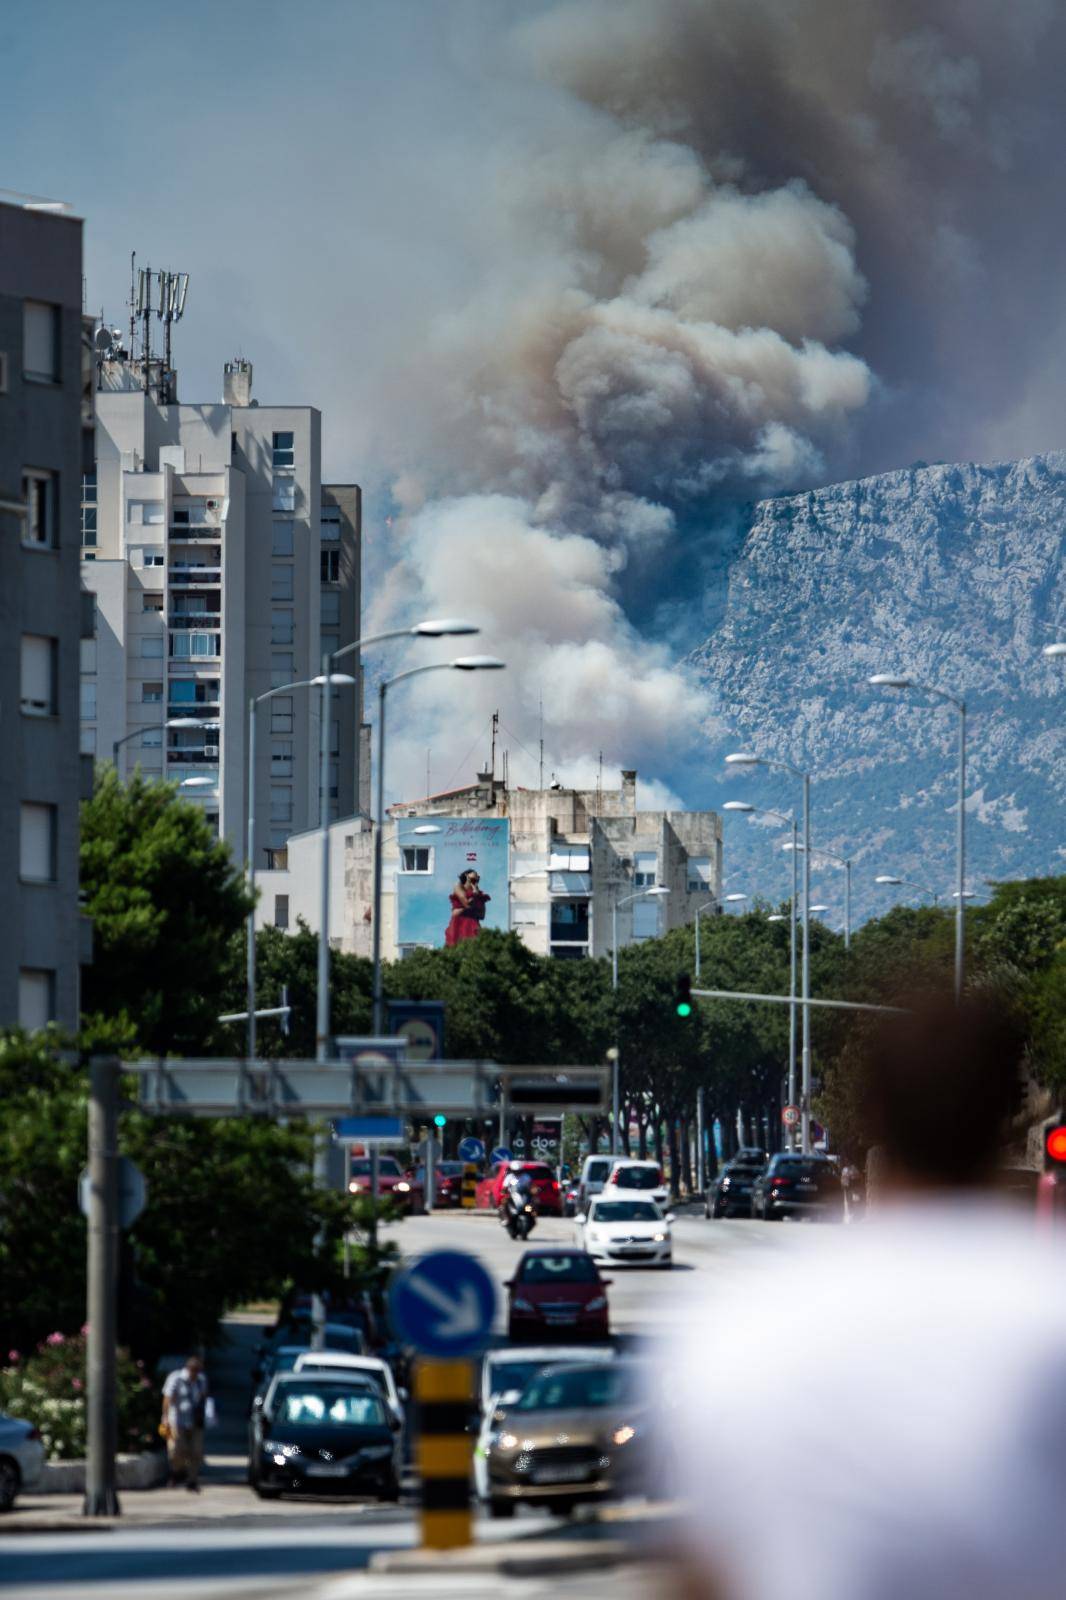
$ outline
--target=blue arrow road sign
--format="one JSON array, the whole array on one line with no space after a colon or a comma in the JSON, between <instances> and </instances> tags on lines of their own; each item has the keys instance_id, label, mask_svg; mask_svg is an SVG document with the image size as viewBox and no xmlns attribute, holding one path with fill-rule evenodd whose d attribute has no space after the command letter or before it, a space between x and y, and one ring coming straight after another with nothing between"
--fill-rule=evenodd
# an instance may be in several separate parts
<instances>
[{"instance_id":1,"label":"blue arrow road sign","mask_svg":"<svg viewBox=\"0 0 1066 1600\"><path fill-rule=\"evenodd\" d=\"M458 1251L438 1251L421 1258L393 1279L389 1296L392 1319L400 1338L423 1354L444 1359L472 1355L486 1348L495 1314L496 1294L493 1282L476 1258Z\"/></svg>"},{"instance_id":2,"label":"blue arrow road sign","mask_svg":"<svg viewBox=\"0 0 1066 1600\"><path fill-rule=\"evenodd\" d=\"M492 1151L490 1160L494 1164L509 1163L514 1159L512 1151L508 1148L503 1146L498 1146Z\"/></svg>"},{"instance_id":3,"label":"blue arrow road sign","mask_svg":"<svg viewBox=\"0 0 1066 1600\"><path fill-rule=\"evenodd\" d=\"M478 1162L484 1159L485 1153L484 1143L478 1138L471 1136L467 1136L458 1145L458 1155L461 1160L468 1162Z\"/></svg>"}]
</instances>

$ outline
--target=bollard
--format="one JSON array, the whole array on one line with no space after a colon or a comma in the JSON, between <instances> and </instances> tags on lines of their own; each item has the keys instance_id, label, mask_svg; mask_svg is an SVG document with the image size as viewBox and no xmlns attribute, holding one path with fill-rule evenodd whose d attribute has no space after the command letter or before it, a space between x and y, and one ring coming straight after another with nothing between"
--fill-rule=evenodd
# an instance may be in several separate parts
<instances>
[{"instance_id":1,"label":"bollard","mask_svg":"<svg viewBox=\"0 0 1066 1600\"><path fill-rule=\"evenodd\" d=\"M474 1208L476 1204L477 1176L477 1166L472 1163L464 1163L462 1179L461 1204L463 1208Z\"/></svg>"},{"instance_id":2,"label":"bollard","mask_svg":"<svg viewBox=\"0 0 1066 1600\"><path fill-rule=\"evenodd\" d=\"M420 1479L420 1516L421 1544L423 1548L450 1549L470 1544L472 1536L471 1478L473 1438L468 1429L472 1411L474 1391L474 1364L466 1360L435 1360L423 1357L418 1360L415 1373L418 1439L416 1461Z\"/></svg>"}]
</instances>

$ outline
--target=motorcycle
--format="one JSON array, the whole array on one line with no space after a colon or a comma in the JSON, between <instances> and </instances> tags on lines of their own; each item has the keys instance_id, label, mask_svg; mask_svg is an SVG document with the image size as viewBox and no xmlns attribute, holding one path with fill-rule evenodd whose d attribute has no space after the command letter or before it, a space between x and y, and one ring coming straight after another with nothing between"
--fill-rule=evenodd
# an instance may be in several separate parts
<instances>
[{"instance_id":1,"label":"motorcycle","mask_svg":"<svg viewBox=\"0 0 1066 1600\"><path fill-rule=\"evenodd\" d=\"M500 1220L511 1238L515 1240L524 1240L528 1238L536 1224L537 1214L534 1204L528 1199L508 1195L505 1199L500 1212Z\"/></svg>"}]
</instances>

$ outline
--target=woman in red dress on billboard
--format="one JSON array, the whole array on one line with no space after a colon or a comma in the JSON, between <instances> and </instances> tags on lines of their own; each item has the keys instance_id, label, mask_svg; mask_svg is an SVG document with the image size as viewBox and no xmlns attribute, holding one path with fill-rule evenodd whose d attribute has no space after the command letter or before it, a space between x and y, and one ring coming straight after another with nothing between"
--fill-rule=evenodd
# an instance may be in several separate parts
<instances>
[{"instance_id":1,"label":"woman in red dress on billboard","mask_svg":"<svg viewBox=\"0 0 1066 1600\"><path fill-rule=\"evenodd\" d=\"M451 917L445 933L445 946L450 947L464 940L477 936L485 913L485 907L491 897L480 889L480 879L477 871L469 870L460 874L456 888L450 895L452 910Z\"/></svg>"}]
</instances>

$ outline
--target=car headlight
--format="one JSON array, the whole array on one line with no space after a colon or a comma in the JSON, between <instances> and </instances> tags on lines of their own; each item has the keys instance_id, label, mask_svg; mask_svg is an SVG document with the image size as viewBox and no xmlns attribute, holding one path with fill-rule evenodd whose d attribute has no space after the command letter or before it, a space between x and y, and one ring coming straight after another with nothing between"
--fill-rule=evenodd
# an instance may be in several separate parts
<instances>
[{"instance_id":1,"label":"car headlight","mask_svg":"<svg viewBox=\"0 0 1066 1600\"><path fill-rule=\"evenodd\" d=\"M588 1226L586 1233L587 1238L589 1242L599 1242L603 1236L602 1230Z\"/></svg>"},{"instance_id":2,"label":"car headlight","mask_svg":"<svg viewBox=\"0 0 1066 1600\"><path fill-rule=\"evenodd\" d=\"M405 1193L410 1192L410 1184L406 1182L400 1181L394 1187L396 1192Z\"/></svg>"},{"instance_id":3,"label":"car headlight","mask_svg":"<svg viewBox=\"0 0 1066 1600\"><path fill-rule=\"evenodd\" d=\"M723 1177L720 1183L720 1187L723 1189L729 1188L731 1184L731 1179L728 1177Z\"/></svg>"},{"instance_id":4,"label":"car headlight","mask_svg":"<svg viewBox=\"0 0 1066 1600\"><path fill-rule=\"evenodd\" d=\"M607 1308L607 1301L606 1297L601 1295L596 1297L588 1302L586 1309L591 1312Z\"/></svg>"},{"instance_id":5,"label":"car headlight","mask_svg":"<svg viewBox=\"0 0 1066 1600\"><path fill-rule=\"evenodd\" d=\"M533 1304L527 1300L521 1297L516 1297L513 1302L513 1309L524 1312L532 1312L534 1308Z\"/></svg>"},{"instance_id":6,"label":"car headlight","mask_svg":"<svg viewBox=\"0 0 1066 1600\"><path fill-rule=\"evenodd\" d=\"M503 1433L498 1438L497 1443L500 1448L507 1450L513 1449L517 1447L519 1443L517 1436L512 1433Z\"/></svg>"},{"instance_id":7,"label":"car headlight","mask_svg":"<svg viewBox=\"0 0 1066 1600\"><path fill-rule=\"evenodd\" d=\"M262 1448L266 1452L283 1458L291 1458L301 1454L300 1448L294 1444L267 1440L263 1442Z\"/></svg>"},{"instance_id":8,"label":"car headlight","mask_svg":"<svg viewBox=\"0 0 1066 1600\"><path fill-rule=\"evenodd\" d=\"M668 1234L664 1232L654 1234L653 1238L653 1242L661 1243L666 1241L668 1237Z\"/></svg>"},{"instance_id":9,"label":"car headlight","mask_svg":"<svg viewBox=\"0 0 1066 1600\"><path fill-rule=\"evenodd\" d=\"M365 1448L361 1453L365 1460L380 1460L391 1456L392 1452L392 1447L388 1445L382 1445Z\"/></svg>"},{"instance_id":10,"label":"car headlight","mask_svg":"<svg viewBox=\"0 0 1066 1600\"><path fill-rule=\"evenodd\" d=\"M623 1446L635 1436L635 1431L633 1427L629 1425L623 1425L615 1431L612 1437L612 1442L617 1446Z\"/></svg>"}]
</instances>

